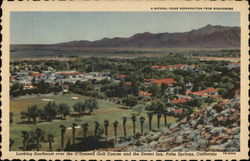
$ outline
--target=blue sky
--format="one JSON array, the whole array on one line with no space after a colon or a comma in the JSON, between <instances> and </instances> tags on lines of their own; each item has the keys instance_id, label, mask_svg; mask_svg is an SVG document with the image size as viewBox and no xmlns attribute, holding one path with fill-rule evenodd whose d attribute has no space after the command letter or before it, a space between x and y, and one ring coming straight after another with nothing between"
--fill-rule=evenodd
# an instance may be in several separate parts
<instances>
[{"instance_id":1,"label":"blue sky","mask_svg":"<svg viewBox=\"0 0 250 161\"><path fill-rule=\"evenodd\" d=\"M98 40L108 36L109 38L116 37L129 37L136 33L149 32L155 33L170 32L168 33L177 32L183 32L202 27L208 24L214 25L233 26L240 26L240 16L239 12L12 12L10 16L10 44L47 44L72 41L75 40Z\"/></svg>"}]
</instances>

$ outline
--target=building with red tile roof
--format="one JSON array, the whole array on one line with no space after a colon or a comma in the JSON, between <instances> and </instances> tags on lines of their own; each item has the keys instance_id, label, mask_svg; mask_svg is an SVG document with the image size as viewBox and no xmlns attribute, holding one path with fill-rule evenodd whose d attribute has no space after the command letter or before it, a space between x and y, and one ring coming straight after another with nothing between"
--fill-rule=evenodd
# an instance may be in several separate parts
<instances>
[{"instance_id":1,"label":"building with red tile roof","mask_svg":"<svg viewBox=\"0 0 250 161\"><path fill-rule=\"evenodd\" d=\"M174 104L184 103L188 101L188 99L184 98L179 99L171 100L170 102Z\"/></svg>"},{"instance_id":2,"label":"building with red tile roof","mask_svg":"<svg viewBox=\"0 0 250 161\"><path fill-rule=\"evenodd\" d=\"M31 73L30 76L36 77L40 77L44 75L43 73L35 72L33 73Z\"/></svg>"},{"instance_id":3,"label":"building with red tile roof","mask_svg":"<svg viewBox=\"0 0 250 161\"><path fill-rule=\"evenodd\" d=\"M162 83L163 85L163 83L168 85L171 86L177 82L173 79L171 78L165 78L163 79L152 79L151 82L155 83L160 86Z\"/></svg>"},{"instance_id":4,"label":"building with red tile roof","mask_svg":"<svg viewBox=\"0 0 250 161\"><path fill-rule=\"evenodd\" d=\"M170 112L176 113L174 114L179 114L183 112L183 110L181 109L174 109Z\"/></svg>"},{"instance_id":5,"label":"building with red tile roof","mask_svg":"<svg viewBox=\"0 0 250 161\"><path fill-rule=\"evenodd\" d=\"M125 85L129 86L132 85L132 82L125 82Z\"/></svg>"},{"instance_id":6,"label":"building with red tile roof","mask_svg":"<svg viewBox=\"0 0 250 161\"><path fill-rule=\"evenodd\" d=\"M171 78L165 78L161 79L144 79L145 83L145 84L154 83L155 83L160 86L160 85L164 83L170 86L171 86L177 82L177 81Z\"/></svg>"},{"instance_id":7,"label":"building with red tile roof","mask_svg":"<svg viewBox=\"0 0 250 161\"><path fill-rule=\"evenodd\" d=\"M218 97L217 89L215 88L210 87L210 88L205 89L205 90L193 92L191 91L187 91L188 94L192 94L200 96L207 96L214 97L214 98Z\"/></svg>"},{"instance_id":8,"label":"building with red tile roof","mask_svg":"<svg viewBox=\"0 0 250 161\"><path fill-rule=\"evenodd\" d=\"M155 65L153 66L151 66L151 68L156 69L168 69L169 67L169 66Z\"/></svg>"}]
</instances>

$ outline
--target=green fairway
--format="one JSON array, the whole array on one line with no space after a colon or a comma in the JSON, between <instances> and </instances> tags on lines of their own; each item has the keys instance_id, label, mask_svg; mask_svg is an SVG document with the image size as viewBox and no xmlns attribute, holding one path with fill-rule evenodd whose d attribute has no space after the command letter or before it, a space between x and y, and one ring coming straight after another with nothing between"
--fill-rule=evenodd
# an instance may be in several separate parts
<instances>
[{"instance_id":1,"label":"green fairway","mask_svg":"<svg viewBox=\"0 0 250 161\"><path fill-rule=\"evenodd\" d=\"M47 99L54 100L57 104L62 103L66 103L71 106L77 102L86 99L87 97L75 94L68 94L64 95L40 96L33 98L26 98L12 99L10 102L11 107L10 111L14 113L14 117L13 118L14 122L10 128L10 133L11 139L15 141L12 147L12 150L23 150L19 148L22 147L22 141L21 132L25 130L25 131L29 131L34 130L38 127L42 129L45 133L44 132L46 141L48 134L53 134L55 137L55 141L53 144L53 150L58 150L60 146L60 130L59 126L63 125L67 127L70 127L72 123L76 123L81 126L84 123L88 123L89 125L88 135L93 135L94 127L94 122L97 121L100 123L100 127L103 128L103 120L109 120L109 133L108 131L109 138L114 138L114 132L113 123L116 119L119 122L118 127L118 137L123 135L122 120L123 116L126 116L128 118L127 123L127 134L128 136L133 134L131 115L135 113L130 109L125 109L119 108L124 105L115 104L107 101L101 100L98 101L99 105L99 109L94 110L94 112L90 115L86 115L79 117L69 117L65 120L54 120L50 122L44 122L36 124L24 124L19 122L23 121L20 117L20 112L25 110L31 105L35 104L39 107L43 106L48 102L42 99ZM67 129L65 137L65 146L68 141L72 142L71 129ZM144 131L148 133L148 120L145 111L145 113L140 114L146 118L144 125ZM140 132L140 125L139 116L137 116L136 127L136 132ZM44 142L41 142L41 150L48 150L48 143ZM157 121L155 115L152 122L152 128L157 130ZM76 133L76 137L83 137L82 128L78 128ZM168 117L168 122L171 123L175 121L175 118L172 117ZM164 122L162 117L161 120L161 128L165 127L164 126ZM78 97L77 100L71 98L73 97Z\"/></svg>"}]
</instances>

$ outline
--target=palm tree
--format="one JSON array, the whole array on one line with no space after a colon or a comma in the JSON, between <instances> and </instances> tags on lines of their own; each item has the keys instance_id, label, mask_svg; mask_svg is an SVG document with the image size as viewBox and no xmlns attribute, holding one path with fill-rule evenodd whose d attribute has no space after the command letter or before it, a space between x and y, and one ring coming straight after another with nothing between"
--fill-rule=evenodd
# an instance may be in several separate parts
<instances>
[{"instance_id":1,"label":"palm tree","mask_svg":"<svg viewBox=\"0 0 250 161\"><path fill-rule=\"evenodd\" d=\"M100 127L100 123L97 121L95 121L95 127L94 136L97 136L98 131Z\"/></svg>"},{"instance_id":2,"label":"palm tree","mask_svg":"<svg viewBox=\"0 0 250 161\"><path fill-rule=\"evenodd\" d=\"M162 116L162 115L159 111L157 114L157 124L158 130L160 127L160 119Z\"/></svg>"},{"instance_id":3,"label":"palm tree","mask_svg":"<svg viewBox=\"0 0 250 161\"><path fill-rule=\"evenodd\" d=\"M11 148L14 143L14 140L10 139L9 142L9 149L11 152Z\"/></svg>"},{"instance_id":4,"label":"palm tree","mask_svg":"<svg viewBox=\"0 0 250 161\"><path fill-rule=\"evenodd\" d=\"M133 132L134 136L136 132L135 130L136 126L135 124L136 120L136 116L134 114L131 118L131 119L133 123Z\"/></svg>"},{"instance_id":5,"label":"palm tree","mask_svg":"<svg viewBox=\"0 0 250 161\"><path fill-rule=\"evenodd\" d=\"M127 117L124 116L123 119L123 126L124 136L126 139L126 127Z\"/></svg>"},{"instance_id":6,"label":"palm tree","mask_svg":"<svg viewBox=\"0 0 250 161\"><path fill-rule=\"evenodd\" d=\"M86 138L88 129L89 128L88 123L86 123L82 124L82 125L84 137L85 138Z\"/></svg>"},{"instance_id":7,"label":"palm tree","mask_svg":"<svg viewBox=\"0 0 250 161\"><path fill-rule=\"evenodd\" d=\"M166 128L167 125L167 119L168 111L164 110L163 112L164 120L164 124Z\"/></svg>"},{"instance_id":8,"label":"palm tree","mask_svg":"<svg viewBox=\"0 0 250 161\"><path fill-rule=\"evenodd\" d=\"M40 144L40 140L42 132L43 131L39 128L37 128L35 129L36 137L36 150L39 151L41 146Z\"/></svg>"},{"instance_id":9,"label":"palm tree","mask_svg":"<svg viewBox=\"0 0 250 161\"><path fill-rule=\"evenodd\" d=\"M143 136L143 126L145 119L142 115L140 118L141 129L141 133Z\"/></svg>"},{"instance_id":10,"label":"palm tree","mask_svg":"<svg viewBox=\"0 0 250 161\"><path fill-rule=\"evenodd\" d=\"M66 127L63 125L58 126L61 128L61 148L63 151L64 147L64 136L66 131Z\"/></svg>"},{"instance_id":11,"label":"palm tree","mask_svg":"<svg viewBox=\"0 0 250 161\"><path fill-rule=\"evenodd\" d=\"M76 128L74 128L78 125L76 123L72 123L72 143L75 144L75 136Z\"/></svg>"},{"instance_id":12,"label":"palm tree","mask_svg":"<svg viewBox=\"0 0 250 161\"><path fill-rule=\"evenodd\" d=\"M149 112L151 113L148 113L149 125L149 129L151 132L152 128L152 123L153 113Z\"/></svg>"},{"instance_id":13,"label":"palm tree","mask_svg":"<svg viewBox=\"0 0 250 161\"><path fill-rule=\"evenodd\" d=\"M26 131L22 131L23 143L23 151L27 150L27 146L29 137L29 133Z\"/></svg>"},{"instance_id":14,"label":"palm tree","mask_svg":"<svg viewBox=\"0 0 250 161\"><path fill-rule=\"evenodd\" d=\"M106 141L107 143L108 133L109 120L104 120L105 133L106 137Z\"/></svg>"},{"instance_id":15,"label":"palm tree","mask_svg":"<svg viewBox=\"0 0 250 161\"><path fill-rule=\"evenodd\" d=\"M117 139L117 131L118 121L116 121L114 122L113 123L115 136L115 142Z\"/></svg>"},{"instance_id":16,"label":"palm tree","mask_svg":"<svg viewBox=\"0 0 250 161\"><path fill-rule=\"evenodd\" d=\"M50 134L48 136L49 146L49 150L52 151L52 142L54 142L54 135Z\"/></svg>"},{"instance_id":17,"label":"palm tree","mask_svg":"<svg viewBox=\"0 0 250 161\"><path fill-rule=\"evenodd\" d=\"M10 127L13 122L13 112L10 112L9 123L10 121Z\"/></svg>"}]
</instances>

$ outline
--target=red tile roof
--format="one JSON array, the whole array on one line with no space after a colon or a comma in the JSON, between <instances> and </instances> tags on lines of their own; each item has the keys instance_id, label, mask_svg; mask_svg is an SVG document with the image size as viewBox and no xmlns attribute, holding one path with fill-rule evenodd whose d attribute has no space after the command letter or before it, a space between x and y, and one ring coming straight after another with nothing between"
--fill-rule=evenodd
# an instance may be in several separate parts
<instances>
[{"instance_id":1,"label":"red tile roof","mask_svg":"<svg viewBox=\"0 0 250 161\"><path fill-rule=\"evenodd\" d=\"M171 100L170 102L174 104L183 103L187 102L189 100L185 98L183 98L179 99Z\"/></svg>"},{"instance_id":2,"label":"red tile roof","mask_svg":"<svg viewBox=\"0 0 250 161\"><path fill-rule=\"evenodd\" d=\"M188 91L187 93L196 95L205 96L218 97L217 95L209 95L205 93L213 93L217 92L217 89L215 88L208 88L206 89L201 91L191 92L193 91Z\"/></svg>"},{"instance_id":3,"label":"red tile roof","mask_svg":"<svg viewBox=\"0 0 250 161\"><path fill-rule=\"evenodd\" d=\"M40 73L37 72L29 74L34 77L42 76L43 74L44 73Z\"/></svg>"},{"instance_id":4,"label":"red tile roof","mask_svg":"<svg viewBox=\"0 0 250 161\"><path fill-rule=\"evenodd\" d=\"M169 67L169 66L155 65L150 68L159 69L168 69Z\"/></svg>"},{"instance_id":5,"label":"red tile roof","mask_svg":"<svg viewBox=\"0 0 250 161\"><path fill-rule=\"evenodd\" d=\"M139 95L150 96L152 95L152 93L145 91L141 91L140 90Z\"/></svg>"},{"instance_id":6,"label":"red tile roof","mask_svg":"<svg viewBox=\"0 0 250 161\"><path fill-rule=\"evenodd\" d=\"M203 90L203 92L217 92L217 89L215 88L210 88Z\"/></svg>"},{"instance_id":7,"label":"red tile roof","mask_svg":"<svg viewBox=\"0 0 250 161\"><path fill-rule=\"evenodd\" d=\"M170 85L172 85L177 82L173 79L171 78L165 78L163 79L152 79L151 81L158 84L156 85L160 85L159 86L164 83L165 84Z\"/></svg>"},{"instance_id":8,"label":"red tile roof","mask_svg":"<svg viewBox=\"0 0 250 161\"><path fill-rule=\"evenodd\" d=\"M131 82L125 82L125 85L131 85L133 83Z\"/></svg>"},{"instance_id":9,"label":"red tile roof","mask_svg":"<svg viewBox=\"0 0 250 161\"><path fill-rule=\"evenodd\" d=\"M184 111L180 109L173 109L172 112L175 113L182 113Z\"/></svg>"}]
</instances>

